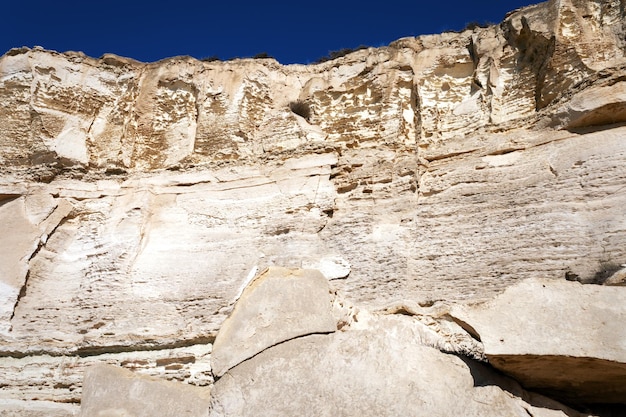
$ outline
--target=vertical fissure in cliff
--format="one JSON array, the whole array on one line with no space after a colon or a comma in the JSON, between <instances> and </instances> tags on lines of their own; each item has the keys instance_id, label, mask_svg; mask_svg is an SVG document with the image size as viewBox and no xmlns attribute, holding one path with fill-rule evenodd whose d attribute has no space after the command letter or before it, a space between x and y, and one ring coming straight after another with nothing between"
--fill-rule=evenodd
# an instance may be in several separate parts
<instances>
[{"instance_id":1,"label":"vertical fissure in cliff","mask_svg":"<svg viewBox=\"0 0 626 417\"><path fill-rule=\"evenodd\" d=\"M415 78L414 79L411 91L410 104L413 110L414 116L414 123L415 127L414 132L415 137L414 139L416 167L415 171L414 186L415 187L414 191L416 200L415 200L418 205L421 177L427 170L426 160L422 158L420 150L422 145L423 136L422 131L421 102L418 87Z\"/></svg>"},{"instance_id":2,"label":"vertical fissure in cliff","mask_svg":"<svg viewBox=\"0 0 626 417\"><path fill-rule=\"evenodd\" d=\"M12 322L16 314L16 312L21 301L27 294L28 283L31 276L31 263L37 256L42 249L45 248L46 244L59 227L63 225L70 217L69 215L65 215L59 222L50 232L45 240L39 239L36 249L32 253L28 259L27 263L28 267L24 280L17 297L13 307L11 315L9 319L10 324ZM13 329L12 324L9 328L10 333ZM52 214L52 213L48 215L49 218Z\"/></svg>"}]
</instances>

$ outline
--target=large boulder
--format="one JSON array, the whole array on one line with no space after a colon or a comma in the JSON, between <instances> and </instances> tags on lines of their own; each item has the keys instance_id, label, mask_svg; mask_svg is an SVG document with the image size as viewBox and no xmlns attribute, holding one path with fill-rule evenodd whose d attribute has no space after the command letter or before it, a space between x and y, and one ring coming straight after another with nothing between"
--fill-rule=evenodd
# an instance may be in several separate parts
<instances>
[{"instance_id":1,"label":"large boulder","mask_svg":"<svg viewBox=\"0 0 626 417\"><path fill-rule=\"evenodd\" d=\"M213 349L213 370L216 380L212 388L198 388L151 379L111 366L94 366L86 372L80 416L135 417L159 415L228 417L233 416L390 416L409 415L448 416L457 415L493 417L497 416L578 417L578 413L550 399L526 391L515 381L499 374L484 363L458 354L443 353L440 349L446 346L450 352L460 352L453 345L463 344L462 329L438 325L438 321L450 319L446 316L425 318L423 310L404 307L379 313L357 310L338 295L331 297L326 278L319 271L278 268L273 267L256 276L243 290L231 314L218 334ZM336 330L338 316L343 316L341 330Z\"/></svg>"},{"instance_id":2,"label":"large boulder","mask_svg":"<svg viewBox=\"0 0 626 417\"><path fill-rule=\"evenodd\" d=\"M614 84L586 89L575 95L558 109L553 116L553 124L570 129L574 129L584 127L621 123L626 120L626 83L622 82L618 82Z\"/></svg>"},{"instance_id":3,"label":"large boulder","mask_svg":"<svg viewBox=\"0 0 626 417\"><path fill-rule=\"evenodd\" d=\"M402 315L374 317L361 329L351 329L326 335L312 335L295 339L272 347L233 368L216 383L212 395L211 417L234 416L401 416L420 415L433 417L464 416L574 416L576 413L551 400L525 392L514 382L498 375L483 364L454 355L447 354L419 343L423 329L414 318Z\"/></svg>"},{"instance_id":4,"label":"large boulder","mask_svg":"<svg viewBox=\"0 0 626 417\"><path fill-rule=\"evenodd\" d=\"M494 300L471 308L454 307L452 314L466 324L466 328L482 341L487 358L492 365L521 382L526 388L540 391L572 403L626 403L626 289L612 286L584 285L576 282L533 279L509 288Z\"/></svg>"},{"instance_id":5,"label":"large boulder","mask_svg":"<svg viewBox=\"0 0 626 417\"><path fill-rule=\"evenodd\" d=\"M280 343L300 336L318 333L328 333L336 330L337 323L332 314L330 291L327 280L318 270L301 270L272 267L264 271L251 281L243 291L231 314L224 323L217 336L213 347L212 358L213 373L220 377L232 367L266 349Z\"/></svg>"}]
</instances>

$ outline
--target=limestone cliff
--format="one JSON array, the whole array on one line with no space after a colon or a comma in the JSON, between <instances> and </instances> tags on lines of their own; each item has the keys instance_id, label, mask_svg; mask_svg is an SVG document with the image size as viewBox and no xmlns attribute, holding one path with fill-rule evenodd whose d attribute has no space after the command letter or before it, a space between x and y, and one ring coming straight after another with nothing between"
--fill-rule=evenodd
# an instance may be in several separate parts
<instances>
[{"instance_id":1,"label":"limestone cliff","mask_svg":"<svg viewBox=\"0 0 626 417\"><path fill-rule=\"evenodd\" d=\"M204 386L215 382L209 358L215 336L255 273L271 266L320 269L339 295L360 308L378 314L399 305L464 305L485 301L527 278L601 283L626 262L626 141L626 14L623 0L553 0L511 12L500 25L454 33L400 39L386 47L364 49L322 64L284 66L269 58L206 63L182 56L148 64L108 54L96 60L79 53L59 53L37 49L13 49L0 58L0 297L0 398L14 415L37 415L39 407L62 416L78 412L84 367L101 362L121 365L142 373ZM301 101L310 114L298 115L289 107Z\"/></svg>"}]
</instances>

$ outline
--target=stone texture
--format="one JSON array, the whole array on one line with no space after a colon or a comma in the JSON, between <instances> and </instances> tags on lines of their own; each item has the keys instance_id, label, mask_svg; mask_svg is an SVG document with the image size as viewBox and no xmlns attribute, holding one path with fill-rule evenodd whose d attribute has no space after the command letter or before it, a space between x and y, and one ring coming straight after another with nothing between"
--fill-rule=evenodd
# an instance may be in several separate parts
<instances>
[{"instance_id":1,"label":"stone texture","mask_svg":"<svg viewBox=\"0 0 626 417\"><path fill-rule=\"evenodd\" d=\"M574 95L563 105L556 112L553 123L560 127L564 127L571 130L577 128L601 125L607 125L622 122L626 119L626 111L624 104L626 97L626 83L620 81L586 89Z\"/></svg>"},{"instance_id":2,"label":"stone texture","mask_svg":"<svg viewBox=\"0 0 626 417\"><path fill-rule=\"evenodd\" d=\"M324 335L313 335L300 338L275 346L232 369L217 382L212 393L212 416L281 416L290 415L313 416L390 416L410 415L449 416L455 415L474 416L565 416L578 414L547 399L525 393L514 381L507 380L480 364L449 355L419 343L421 329L412 318L404 316L372 318L367 329L350 330Z\"/></svg>"},{"instance_id":3,"label":"stone texture","mask_svg":"<svg viewBox=\"0 0 626 417\"><path fill-rule=\"evenodd\" d=\"M330 289L325 278L320 272L313 270L295 270L273 267L262 272L247 285L229 317L224 322L214 342L211 360L214 375L220 377L231 368L270 347L301 336L313 334L334 332L338 326L332 314Z\"/></svg>"},{"instance_id":4,"label":"stone texture","mask_svg":"<svg viewBox=\"0 0 626 417\"><path fill-rule=\"evenodd\" d=\"M208 416L210 390L150 378L137 376L131 372L120 368L107 365L98 365L88 369L85 373L85 377L80 416L87 417L145 417L160 416L164 417L185 416Z\"/></svg>"},{"instance_id":5,"label":"stone texture","mask_svg":"<svg viewBox=\"0 0 626 417\"><path fill-rule=\"evenodd\" d=\"M47 241L49 236L68 215L72 209L72 205L67 200L55 199L50 195L45 193L34 193L26 196L14 195L5 195L0 198L0 215L5 225L3 232L0 238L0 334L5 334L11 330L10 323L20 298L25 294L31 259Z\"/></svg>"},{"instance_id":6,"label":"stone texture","mask_svg":"<svg viewBox=\"0 0 626 417\"><path fill-rule=\"evenodd\" d=\"M70 404L65 404L54 401L34 401L12 400L5 399L0 404L0 413L5 417L71 417L78 416L80 410L78 405Z\"/></svg>"},{"instance_id":7,"label":"stone texture","mask_svg":"<svg viewBox=\"0 0 626 417\"><path fill-rule=\"evenodd\" d=\"M507 289L504 293L488 303L472 308L456 307L451 313L468 325L483 343L485 355L493 366L512 376L527 388L548 393L571 403L626 403L626 330L623 324L626 319L626 292L623 288L535 279L529 280Z\"/></svg>"},{"instance_id":8,"label":"stone texture","mask_svg":"<svg viewBox=\"0 0 626 417\"><path fill-rule=\"evenodd\" d=\"M143 415L176 413L193 416L298 415L411 415L417 411L432 416L465 415L488 416L492 415L575 416L583 415L546 397L525 391L515 380L502 376L485 363L468 357L462 328L445 325L460 318L451 316L444 305L434 305L429 307L398 305L381 314L355 310L335 295L334 308L350 316L339 331L322 334L303 333L278 343L268 344L250 357L236 363L216 381L212 389L193 389L144 377L110 366L97 366L87 369L80 415ZM260 306L266 307L263 316L288 322L292 311L279 302L262 303L258 293L265 287L273 297L280 293L277 287L290 288L288 281L317 285L328 295L325 277L313 271L276 268L264 272L248 283L229 318L221 329L215 349L240 348L237 340L232 338L233 330L244 327L260 341L276 335L276 328L252 314L244 314ZM291 289L283 298L290 304L305 304L316 293ZM577 377L590 370L572 362ZM516 300L520 298L515 286L498 299L513 295ZM183 362L180 358L160 360L161 365ZM583 348L586 341L579 339L569 342ZM539 355L545 364L555 357ZM543 283L529 281L524 286L540 285L545 288ZM558 291L550 299L561 297L565 291ZM491 311L482 305L478 314ZM470 323L477 323L477 317L469 315ZM476 329L464 324L477 337ZM610 374L605 376L605 382L610 383ZM611 303L610 297L603 297L603 301ZM580 283L564 285L581 287ZM463 353L452 355L443 351Z\"/></svg>"},{"instance_id":9,"label":"stone texture","mask_svg":"<svg viewBox=\"0 0 626 417\"><path fill-rule=\"evenodd\" d=\"M487 300L519 281L539 277L593 282L604 263L626 264L626 224L624 220L626 165L624 94L624 6L618 1L555 0L511 12L500 25L454 33L400 39L385 47L364 49L318 65L282 65L270 59L204 63L184 56L147 64L108 54L97 60L83 55L24 48L11 50L0 58L0 222L4 227L0 244L0 400L80 401L83 368L93 362L104 361L199 385L211 384L209 348L253 271L275 266L321 269L336 290L363 312L401 306L475 303ZM198 369L187 363L158 366L156 361L181 354L181 349L193 349ZM302 99L312 109L308 121L289 110L289 102ZM452 330L451 323L438 316L433 325ZM341 323L350 321L347 309Z\"/></svg>"},{"instance_id":10,"label":"stone texture","mask_svg":"<svg viewBox=\"0 0 626 417\"><path fill-rule=\"evenodd\" d=\"M162 346L154 350L142 350L138 347L130 346L125 349L121 347L105 347L95 346L94 350L80 354L51 355L47 353L14 355L20 357L4 357L0 359L2 370L0 377L0 404L17 402L27 416L28 405L38 408L42 404L51 404L74 405L77 410L81 400L84 371L88 368L98 364L106 364L118 366L131 370L137 374L202 387L211 385L214 381L210 363L211 346L208 340L197 340L195 345L183 347Z\"/></svg>"},{"instance_id":11,"label":"stone texture","mask_svg":"<svg viewBox=\"0 0 626 417\"><path fill-rule=\"evenodd\" d=\"M57 192L75 202L77 215L61 225L32 262L28 292L16 309L9 339L38 340L31 345L46 345L45 336L55 333L61 342L51 342L52 347L71 349L91 346L94 339L112 346L135 343L143 338L171 344L213 336L248 271L256 265L300 263L304 259L317 259L318 255L331 253L314 234L327 220L324 210L332 206L333 189L328 177L332 155L313 155L282 166L276 167L226 169L210 172L191 172L131 179L124 185L112 180L86 184L72 180L59 181ZM57 293L43 306L38 305L40 298ZM294 235L296 243L287 250L283 249ZM112 296L110 302L102 303L104 293ZM31 323L49 323L45 329ZM290 261L290 255L300 252L300 256ZM47 335L37 334L38 328ZM100 197L90 198L93 192Z\"/></svg>"},{"instance_id":12,"label":"stone texture","mask_svg":"<svg viewBox=\"0 0 626 417\"><path fill-rule=\"evenodd\" d=\"M626 284L626 268L621 268L610 276L604 283L606 285L610 285L625 286Z\"/></svg>"},{"instance_id":13,"label":"stone texture","mask_svg":"<svg viewBox=\"0 0 626 417\"><path fill-rule=\"evenodd\" d=\"M516 382L493 371L485 364L466 358L443 353L427 344L441 343L442 338L417 319L404 314L380 315L361 313L360 318L338 332L297 337L267 348L248 360L234 366L217 381L213 389L189 387L136 375L117 367L99 365L88 369L85 376L81 416L111 416L184 415L195 416L298 415L307 416L346 415L413 415L417 412L435 416L463 415L476 416L527 415L552 417L561 416L579 417L579 413L543 396L524 391ZM254 329L260 333L273 331L264 327Z\"/></svg>"}]
</instances>

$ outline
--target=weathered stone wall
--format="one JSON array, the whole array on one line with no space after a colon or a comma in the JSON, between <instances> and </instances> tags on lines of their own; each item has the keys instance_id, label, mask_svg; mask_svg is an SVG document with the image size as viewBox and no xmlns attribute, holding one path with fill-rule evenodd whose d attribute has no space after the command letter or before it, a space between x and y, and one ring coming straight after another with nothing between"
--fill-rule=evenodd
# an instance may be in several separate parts
<instances>
[{"instance_id":1,"label":"weathered stone wall","mask_svg":"<svg viewBox=\"0 0 626 417\"><path fill-rule=\"evenodd\" d=\"M208 386L213 382L209 361L211 344L248 277L271 265L320 269L335 289L363 309L380 310L405 300L428 305L439 299L451 304L483 301L526 278L596 280L625 262L626 146L624 8L618 0L587 1L554 0L510 13L500 25L454 33L400 39L387 47L362 50L323 64L283 66L271 59L204 62L182 57L146 64L109 54L97 60L80 54L21 49L8 51L0 60L0 259L0 399L78 403L84 366L99 362L120 364L147 374ZM308 102L312 115L306 120L290 111L290 101Z\"/></svg>"}]
</instances>

